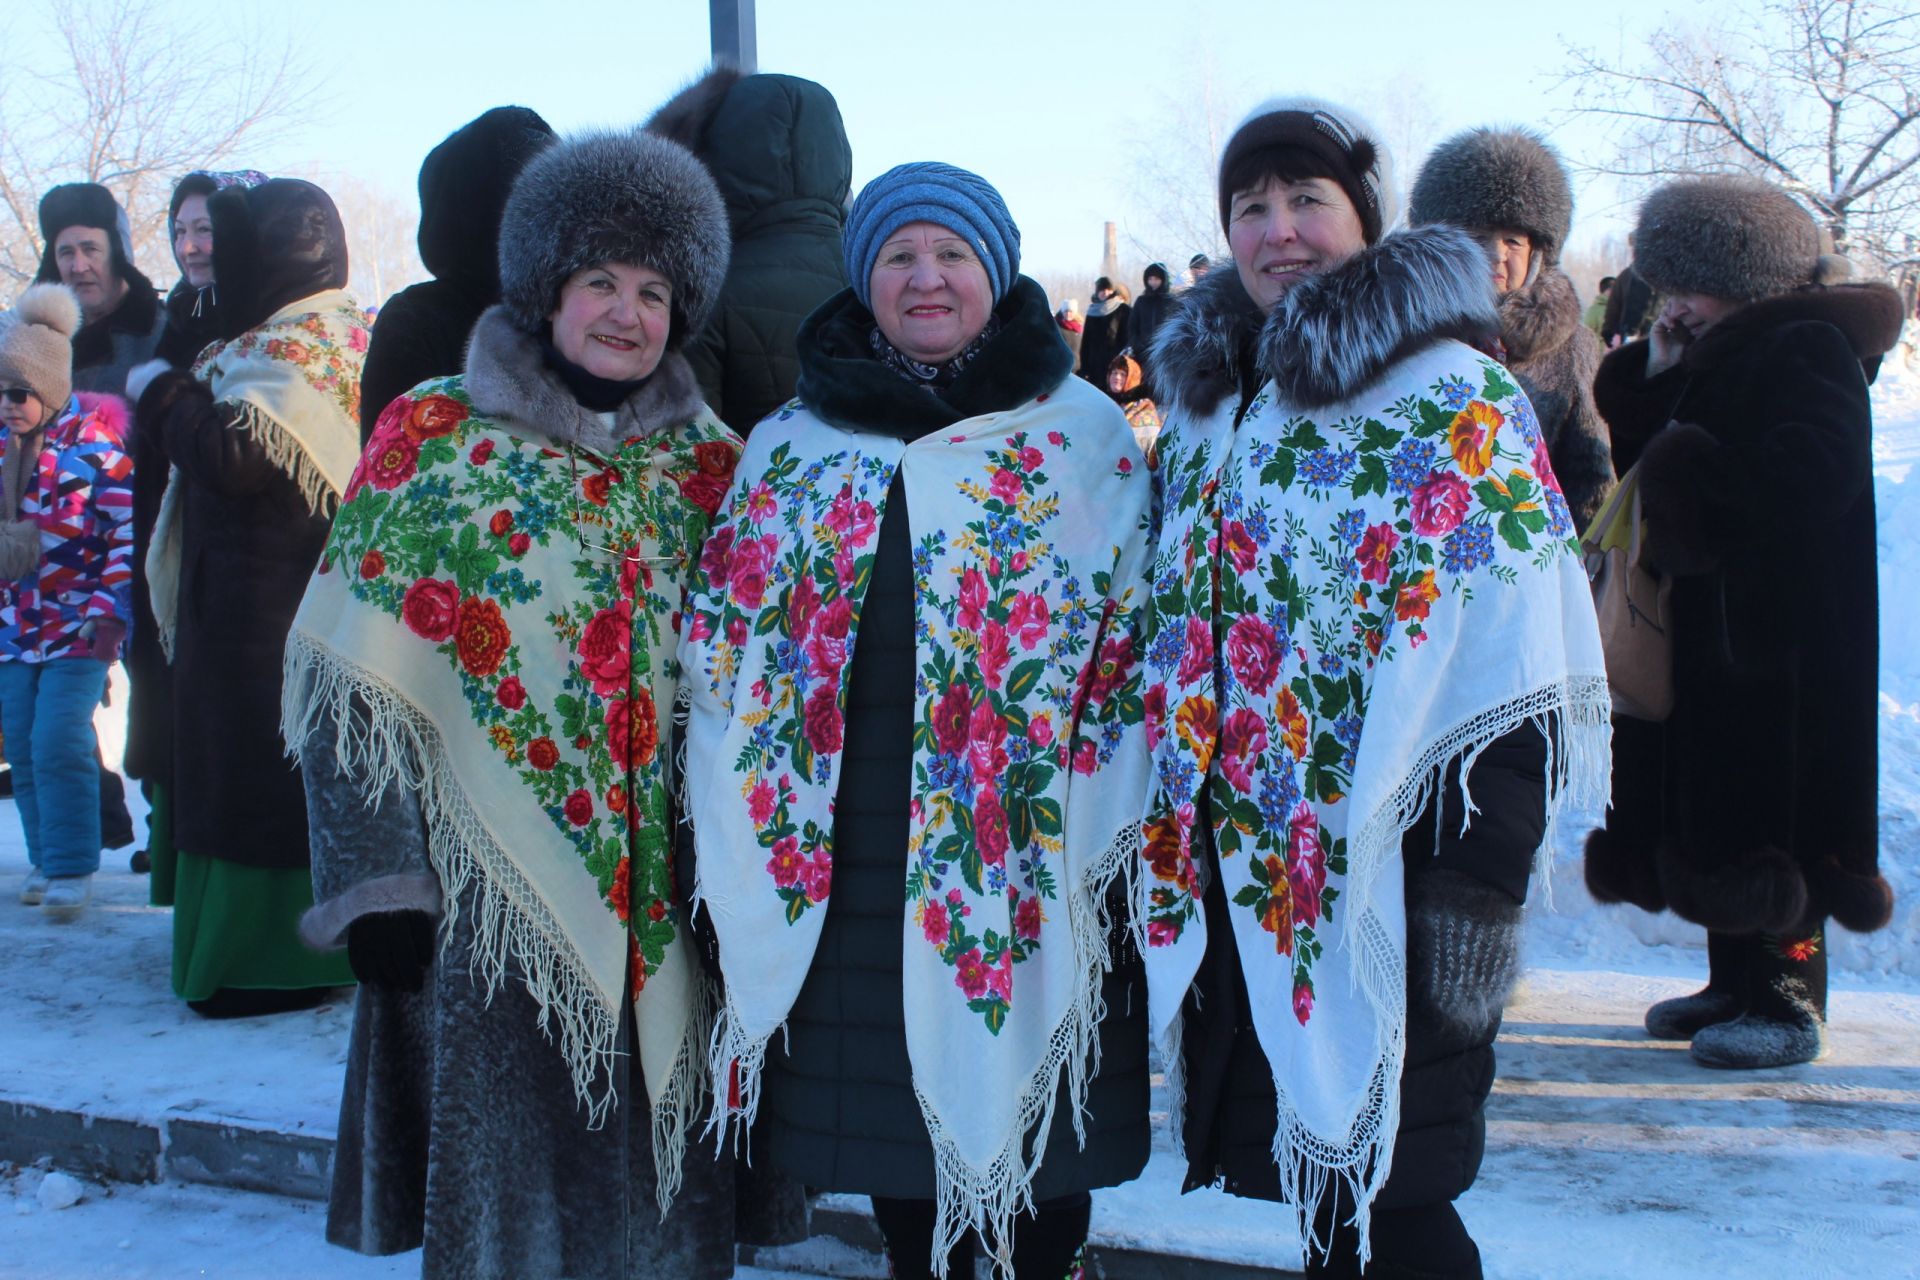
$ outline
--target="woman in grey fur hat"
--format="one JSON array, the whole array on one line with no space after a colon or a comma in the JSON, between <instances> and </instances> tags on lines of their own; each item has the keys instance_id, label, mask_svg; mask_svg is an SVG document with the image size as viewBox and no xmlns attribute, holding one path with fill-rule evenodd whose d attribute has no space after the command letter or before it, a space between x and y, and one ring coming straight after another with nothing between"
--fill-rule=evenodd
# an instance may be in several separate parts
<instances>
[{"instance_id":1,"label":"woman in grey fur hat","mask_svg":"<svg viewBox=\"0 0 1920 1280\"><path fill-rule=\"evenodd\" d=\"M1463 231L1443 224L1396 232L1391 165L1376 132L1342 106L1290 98L1259 107L1228 141L1219 173L1219 211L1234 260L1186 292L1156 344L1162 525L1153 566L1147 716L1156 755L1142 874L1150 1018L1175 1081L1190 1187L1210 1185L1292 1206L1312 1277L1478 1278L1481 1255L1452 1203L1478 1174L1501 1010L1517 970L1517 931L1533 863L1564 806L1597 802L1605 778L1606 684L1587 583L1568 546L1572 528L1523 390L1481 349L1499 322L1485 251Z\"/></svg>"},{"instance_id":2,"label":"woman in grey fur hat","mask_svg":"<svg viewBox=\"0 0 1920 1280\"><path fill-rule=\"evenodd\" d=\"M1575 286L1559 267L1574 208L1571 188L1561 158L1536 134L1528 130L1476 128L1442 142L1427 158L1411 192L1409 212L1412 224L1449 223L1466 229L1487 249L1499 303L1502 361L1519 379L1536 420L1520 429L1536 431L1546 442L1548 455L1577 529L1586 529L1615 481L1607 431L1592 402L1592 383L1603 351L1596 337L1584 324Z\"/></svg>"},{"instance_id":3,"label":"woman in grey fur hat","mask_svg":"<svg viewBox=\"0 0 1920 1280\"><path fill-rule=\"evenodd\" d=\"M708 317L728 268L728 218L712 179L682 146L638 132L579 135L547 147L518 174L500 222L500 301L475 323L463 373L418 384L382 411L286 645L285 736L300 758L312 815L316 903L303 928L311 945L344 949L360 982L327 1231L336 1244L379 1255L423 1245L425 1277L730 1276L736 1235L733 1158L691 1137L716 993L686 940L683 901L672 883L674 619L740 445L704 402L680 348Z\"/></svg>"},{"instance_id":4,"label":"woman in grey fur hat","mask_svg":"<svg viewBox=\"0 0 1920 1280\"><path fill-rule=\"evenodd\" d=\"M1640 209L1635 265L1667 300L1648 338L1616 349L1602 364L1595 391L1620 467L1637 467L1649 555L1671 583L1675 708L1663 724L1618 718L1611 809L1587 844L1586 881L1598 899L1673 912L1708 929L1709 983L1699 993L1654 1004L1645 1021L1655 1038L1689 1040L1695 1061L1719 1068L1772 1067L1810 1061L1823 1051L1827 985L1825 921L1868 932L1889 923L1893 897L1877 866L1877 570L1871 451L1870 372L1899 337L1901 295L1883 284L1814 286L1821 244L1814 220L1784 190L1756 178L1724 176L1677 180L1653 192Z\"/></svg>"}]
</instances>

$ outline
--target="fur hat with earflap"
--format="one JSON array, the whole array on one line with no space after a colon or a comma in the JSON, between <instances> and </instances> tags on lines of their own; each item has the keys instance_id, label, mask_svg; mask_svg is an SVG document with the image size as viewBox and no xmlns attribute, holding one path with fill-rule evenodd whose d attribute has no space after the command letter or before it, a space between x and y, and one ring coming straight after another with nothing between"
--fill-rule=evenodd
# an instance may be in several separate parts
<instances>
[{"instance_id":1,"label":"fur hat with earflap","mask_svg":"<svg viewBox=\"0 0 1920 1280\"><path fill-rule=\"evenodd\" d=\"M1811 281L1822 249L1818 228L1806 210L1777 185L1746 175L1715 175L1674 180L1655 190L1642 204L1635 233L1634 269L1660 293L1700 294L1743 303L1796 289Z\"/></svg>"},{"instance_id":2,"label":"fur hat with earflap","mask_svg":"<svg viewBox=\"0 0 1920 1280\"><path fill-rule=\"evenodd\" d=\"M661 137L637 131L580 133L548 147L522 169L502 214L499 248L502 301L515 327L531 334L540 334L557 305L562 286L575 272L607 261L659 271L671 284L671 327L666 346L674 350L701 328L711 312L726 275L731 249L729 222L720 194L706 169L685 147Z\"/></svg>"},{"instance_id":3,"label":"fur hat with earflap","mask_svg":"<svg viewBox=\"0 0 1920 1280\"><path fill-rule=\"evenodd\" d=\"M1556 265L1569 233L1574 200L1566 170L1558 154L1536 132L1520 129L1475 128L1444 141L1429 155L1413 185L1408 214L1413 225L1442 222L1470 229L1511 229L1524 231L1540 251L1542 268Z\"/></svg>"},{"instance_id":4,"label":"fur hat with earflap","mask_svg":"<svg viewBox=\"0 0 1920 1280\"><path fill-rule=\"evenodd\" d=\"M26 290L12 311L0 317L0 386L29 388L49 411L58 412L72 396L72 338L81 326L81 306L71 290L60 284L36 284Z\"/></svg>"}]
</instances>

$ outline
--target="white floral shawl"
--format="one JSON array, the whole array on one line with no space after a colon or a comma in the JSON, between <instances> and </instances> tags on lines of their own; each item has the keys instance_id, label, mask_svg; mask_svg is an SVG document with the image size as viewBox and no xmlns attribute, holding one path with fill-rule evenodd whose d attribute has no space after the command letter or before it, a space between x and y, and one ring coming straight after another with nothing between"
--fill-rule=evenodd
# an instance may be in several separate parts
<instances>
[{"instance_id":1,"label":"white floral shawl","mask_svg":"<svg viewBox=\"0 0 1920 1280\"><path fill-rule=\"evenodd\" d=\"M974 417L912 442L833 427L795 403L756 427L736 475L726 518L708 542L686 619L681 658L692 695L687 741L698 858L698 898L718 937L727 993L714 1050L718 1123L753 1121L768 1042L785 1020L809 968L832 887L833 830L850 659L890 482L902 473L912 530L918 631L912 829L901 863L906 1033L914 1084L935 1150L939 1211L935 1259L971 1224L1003 1242L1040 1161L1063 1067L1077 1115L1089 1075L1106 951L1103 893L1135 860L1138 810L1147 775L1136 631L1143 605L1149 479L1124 419L1095 389L1073 378L1013 410Z\"/></svg>"}]
</instances>

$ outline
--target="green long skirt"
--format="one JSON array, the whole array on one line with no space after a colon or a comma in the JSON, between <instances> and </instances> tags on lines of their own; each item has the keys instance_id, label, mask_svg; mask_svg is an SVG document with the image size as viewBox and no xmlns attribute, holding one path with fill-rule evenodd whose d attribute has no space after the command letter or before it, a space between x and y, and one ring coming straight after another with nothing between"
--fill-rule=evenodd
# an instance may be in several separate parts
<instances>
[{"instance_id":1,"label":"green long skirt","mask_svg":"<svg viewBox=\"0 0 1920 1280\"><path fill-rule=\"evenodd\" d=\"M152 905L174 907L171 979L174 994L186 1000L206 1000L221 988L291 990L350 985L355 981L344 952L319 953L304 947L296 933L301 915L313 905L311 873L305 869L269 869L250 867L177 849L171 839L170 795L165 787L154 787L149 837Z\"/></svg>"}]
</instances>

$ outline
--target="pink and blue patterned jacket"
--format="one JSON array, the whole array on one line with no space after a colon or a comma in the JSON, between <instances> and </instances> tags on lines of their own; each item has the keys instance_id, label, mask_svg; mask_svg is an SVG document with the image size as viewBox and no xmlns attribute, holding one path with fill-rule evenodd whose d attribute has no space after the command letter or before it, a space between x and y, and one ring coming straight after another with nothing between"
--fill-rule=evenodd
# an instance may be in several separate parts
<instances>
[{"instance_id":1,"label":"pink and blue patterned jacket","mask_svg":"<svg viewBox=\"0 0 1920 1280\"><path fill-rule=\"evenodd\" d=\"M80 632L90 621L109 616L130 624L133 564L132 489L133 464L126 447L127 407L118 397L82 392L48 429L35 474L22 494L19 516L40 524L42 553L38 571L16 581L0 580L0 659L33 662L90 656L91 644ZM11 441L0 431L0 457Z\"/></svg>"}]
</instances>

